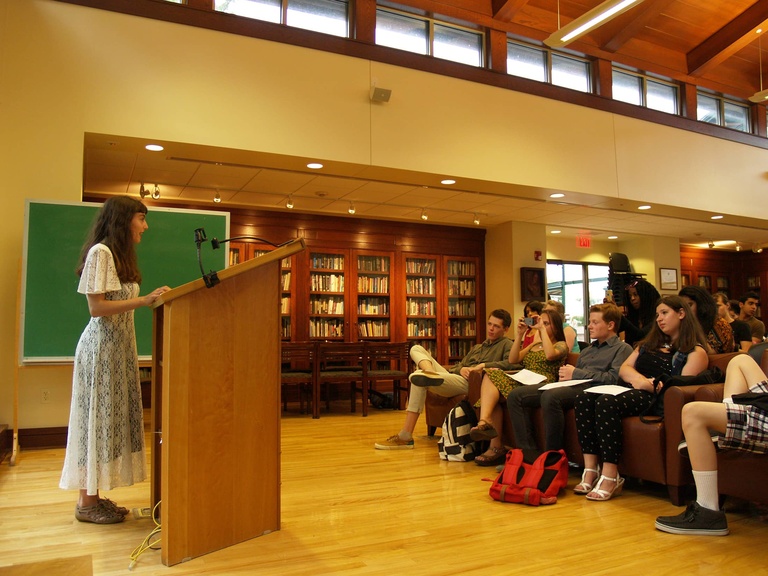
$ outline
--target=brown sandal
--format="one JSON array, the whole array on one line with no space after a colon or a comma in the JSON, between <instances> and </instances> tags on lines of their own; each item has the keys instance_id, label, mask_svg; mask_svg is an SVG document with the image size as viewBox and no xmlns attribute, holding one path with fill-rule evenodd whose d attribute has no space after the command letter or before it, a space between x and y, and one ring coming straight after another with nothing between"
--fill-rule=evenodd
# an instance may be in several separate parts
<instances>
[{"instance_id":1,"label":"brown sandal","mask_svg":"<svg viewBox=\"0 0 768 576\"><path fill-rule=\"evenodd\" d=\"M477 456L474 460L477 465L482 466L494 466L505 463L507 450L503 448L498 448L492 447L485 453Z\"/></svg>"},{"instance_id":2,"label":"brown sandal","mask_svg":"<svg viewBox=\"0 0 768 576\"><path fill-rule=\"evenodd\" d=\"M127 516L129 514L129 510L125 507L119 506L114 502L109 499L105 498L99 498L99 503L106 508L114 511L123 516Z\"/></svg>"},{"instance_id":3,"label":"brown sandal","mask_svg":"<svg viewBox=\"0 0 768 576\"><path fill-rule=\"evenodd\" d=\"M486 421L481 419L476 427L470 428L470 438L474 441L490 440L498 436L496 429Z\"/></svg>"},{"instance_id":4,"label":"brown sandal","mask_svg":"<svg viewBox=\"0 0 768 576\"><path fill-rule=\"evenodd\" d=\"M92 506L82 507L76 504L75 518L81 522L89 522L99 524L112 524L124 521L125 516L100 501Z\"/></svg>"}]
</instances>

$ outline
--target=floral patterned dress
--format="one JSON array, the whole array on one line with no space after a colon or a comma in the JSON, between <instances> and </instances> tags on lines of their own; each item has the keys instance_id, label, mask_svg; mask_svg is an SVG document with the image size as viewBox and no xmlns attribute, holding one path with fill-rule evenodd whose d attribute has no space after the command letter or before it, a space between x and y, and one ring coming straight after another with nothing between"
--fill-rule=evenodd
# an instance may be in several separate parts
<instances>
[{"instance_id":1,"label":"floral patterned dress","mask_svg":"<svg viewBox=\"0 0 768 576\"><path fill-rule=\"evenodd\" d=\"M92 317L81 336L76 349L73 376L73 388L66 453L60 484L62 489L86 489L89 495L95 495L98 490L107 490L140 482L146 478L142 408L133 310L109 316ZM108 247L97 243L89 250L77 291L84 294L105 294L106 300L125 300L139 296L139 286L135 283L121 283L117 274L112 254Z\"/></svg>"},{"instance_id":2,"label":"floral patterned dress","mask_svg":"<svg viewBox=\"0 0 768 576\"><path fill-rule=\"evenodd\" d=\"M523 367L533 372L546 376L547 380L544 383L556 382L558 379L560 366L564 364L568 354L566 342L557 342L554 346L556 351L560 354L559 358L553 361L547 360L542 344L538 343L529 350L522 361ZM513 389L521 385L500 370L490 370L485 372L491 381L497 388L501 396L506 398Z\"/></svg>"}]
</instances>

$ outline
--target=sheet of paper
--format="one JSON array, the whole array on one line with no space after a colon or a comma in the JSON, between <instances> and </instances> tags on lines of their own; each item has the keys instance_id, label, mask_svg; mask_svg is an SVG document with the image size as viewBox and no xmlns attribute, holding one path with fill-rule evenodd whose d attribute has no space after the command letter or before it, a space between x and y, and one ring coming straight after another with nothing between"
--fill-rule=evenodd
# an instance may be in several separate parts
<instances>
[{"instance_id":1,"label":"sheet of paper","mask_svg":"<svg viewBox=\"0 0 768 576\"><path fill-rule=\"evenodd\" d=\"M618 395L627 392L633 388L629 388L617 385L599 385L592 387L586 389L586 392L602 394Z\"/></svg>"},{"instance_id":2,"label":"sheet of paper","mask_svg":"<svg viewBox=\"0 0 768 576\"><path fill-rule=\"evenodd\" d=\"M512 374L506 374L511 378L520 383L526 385L534 385L539 384L545 381L547 377L528 370L524 369L516 373Z\"/></svg>"},{"instance_id":3,"label":"sheet of paper","mask_svg":"<svg viewBox=\"0 0 768 576\"><path fill-rule=\"evenodd\" d=\"M574 380L569 380L551 383L545 385L540 388L541 391L562 387L573 386L593 381L590 379L576 379Z\"/></svg>"}]
</instances>

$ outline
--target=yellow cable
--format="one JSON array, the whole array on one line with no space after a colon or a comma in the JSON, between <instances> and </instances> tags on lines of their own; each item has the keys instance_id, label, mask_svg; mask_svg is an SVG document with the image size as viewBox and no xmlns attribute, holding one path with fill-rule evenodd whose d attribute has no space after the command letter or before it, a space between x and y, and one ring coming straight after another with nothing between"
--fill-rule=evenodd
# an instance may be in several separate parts
<instances>
[{"instance_id":1,"label":"yellow cable","mask_svg":"<svg viewBox=\"0 0 768 576\"><path fill-rule=\"evenodd\" d=\"M150 549L160 549L153 547L161 542L161 539L158 535L158 539L152 540L152 537L161 533L161 525L156 515L160 502L159 500L152 510L152 519L155 525L155 527L133 551L130 556L131 561L127 569L132 570L136 564L141 554Z\"/></svg>"}]
</instances>

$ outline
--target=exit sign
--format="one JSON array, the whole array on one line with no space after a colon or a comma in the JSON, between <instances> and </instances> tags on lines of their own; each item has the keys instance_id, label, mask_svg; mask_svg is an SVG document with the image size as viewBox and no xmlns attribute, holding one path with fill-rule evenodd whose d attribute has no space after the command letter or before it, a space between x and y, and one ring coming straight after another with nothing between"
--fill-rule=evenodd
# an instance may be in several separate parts
<instances>
[{"instance_id":1,"label":"exit sign","mask_svg":"<svg viewBox=\"0 0 768 576\"><path fill-rule=\"evenodd\" d=\"M591 246L591 236L579 235L577 237L577 241L578 247L583 248L590 248Z\"/></svg>"}]
</instances>

